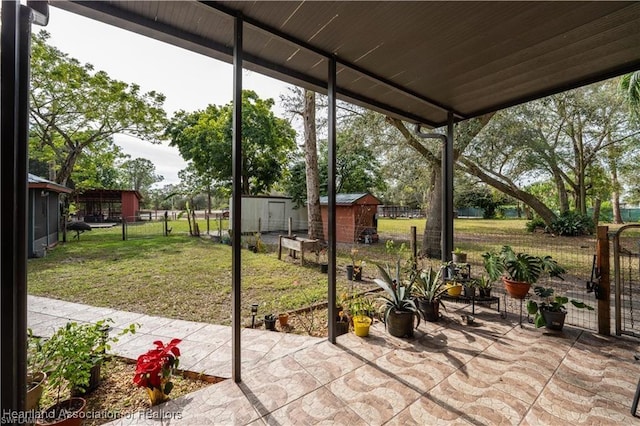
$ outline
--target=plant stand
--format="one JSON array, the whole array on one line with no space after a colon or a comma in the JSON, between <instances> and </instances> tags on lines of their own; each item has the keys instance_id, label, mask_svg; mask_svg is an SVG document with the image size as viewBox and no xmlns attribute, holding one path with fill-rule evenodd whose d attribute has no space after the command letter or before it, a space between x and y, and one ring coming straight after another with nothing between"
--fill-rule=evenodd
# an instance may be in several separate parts
<instances>
[{"instance_id":1,"label":"plant stand","mask_svg":"<svg viewBox=\"0 0 640 426\"><path fill-rule=\"evenodd\" d=\"M523 304L529 297L528 293L524 298L515 298L511 297L511 299L520 301L519 302L519 324L520 328L523 328L522 324L523 316ZM508 318L507 317L507 298L509 295L505 293L503 297L504 297L504 299L503 303L504 309L503 313L501 313L501 317L504 319ZM528 315L527 313L527 317L528 319Z\"/></svg>"}]
</instances>

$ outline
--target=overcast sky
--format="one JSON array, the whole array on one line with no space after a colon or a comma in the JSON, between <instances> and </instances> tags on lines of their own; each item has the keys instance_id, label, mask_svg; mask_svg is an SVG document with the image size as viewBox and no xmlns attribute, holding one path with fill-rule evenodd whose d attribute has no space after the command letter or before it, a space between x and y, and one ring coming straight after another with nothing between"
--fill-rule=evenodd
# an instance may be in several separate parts
<instances>
[{"instance_id":1,"label":"overcast sky","mask_svg":"<svg viewBox=\"0 0 640 426\"><path fill-rule=\"evenodd\" d=\"M96 70L104 70L112 78L139 85L144 92L154 90L166 95L165 108L169 117L175 112L182 109L192 111L205 108L208 104L224 105L232 100L232 66L228 64L108 25L51 7L49 25L45 28L51 35L50 43L81 62L94 64ZM117 135L115 140L132 158L143 157L155 163L157 173L166 179L158 185L180 182L176 174L186 165L175 148L165 145L158 145L123 135ZM280 95L288 90L286 84L250 71L244 71L243 88L255 90L261 98L273 98L276 102L274 109L276 115L282 116L279 100ZM41 28L33 26L35 32Z\"/></svg>"}]
</instances>

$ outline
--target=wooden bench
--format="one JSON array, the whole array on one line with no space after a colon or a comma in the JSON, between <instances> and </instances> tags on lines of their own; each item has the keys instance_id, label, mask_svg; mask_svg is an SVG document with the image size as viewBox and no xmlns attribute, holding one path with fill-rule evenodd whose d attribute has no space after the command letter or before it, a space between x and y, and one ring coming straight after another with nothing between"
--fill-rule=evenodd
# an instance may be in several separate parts
<instances>
[{"instance_id":1,"label":"wooden bench","mask_svg":"<svg viewBox=\"0 0 640 426\"><path fill-rule=\"evenodd\" d=\"M293 256L295 259L295 252L300 252L301 258L301 262L304 263L304 251L307 250L315 251L318 239L301 238L294 236L287 236L279 235L278 252L278 259L281 260L282 248L286 249L293 250Z\"/></svg>"}]
</instances>

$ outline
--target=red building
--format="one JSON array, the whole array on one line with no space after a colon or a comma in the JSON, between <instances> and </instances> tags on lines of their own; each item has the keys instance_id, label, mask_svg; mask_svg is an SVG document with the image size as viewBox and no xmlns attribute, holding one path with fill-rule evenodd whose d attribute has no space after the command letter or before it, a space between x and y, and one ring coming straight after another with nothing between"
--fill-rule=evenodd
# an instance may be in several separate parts
<instances>
[{"instance_id":1,"label":"red building","mask_svg":"<svg viewBox=\"0 0 640 426\"><path fill-rule=\"evenodd\" d=\"M124 216L128 222L140 220L139 215L141 195L138 191L127 190L93 189L91 190L86 190L76 196L76 203L78 220L82 220L86 222L120 222Z\"/></svg>"},{"instance_id":2,"label":"red building","mask_svg":"<svg viewBox=\"0 0 640 426\"><path fill-rule=\"evenodd\" d=\"M369 238L369 242L377 242L377 206L382 204L376 197L369 193L358 193L354 194L336 194L336 242L354 243L358 241L365 242L365 238ZM320 200L324 235L328 235L328 198L324 195Z\"/></svg>"}]
</instances>

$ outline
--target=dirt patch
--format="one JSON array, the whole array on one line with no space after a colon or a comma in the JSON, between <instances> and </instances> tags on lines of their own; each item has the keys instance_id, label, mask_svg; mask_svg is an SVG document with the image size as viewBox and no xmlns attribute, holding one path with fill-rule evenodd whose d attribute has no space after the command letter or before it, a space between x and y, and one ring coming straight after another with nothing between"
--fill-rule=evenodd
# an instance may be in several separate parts
<instances>
[{"instance_id":1,"label":"dirt patch","mask_svg":"<svg viewBox=\"0 0 640 426\"><path fill-rule=\"evenodd\" d=\"M96 390L85 396L87 403L86 409L87 417L83 422L83 426L92 426L101 425L130 414L151 408L147 394L145 390L136 386L132 381L135 370L135 361L114 357L102 367L102 381ZM192 373L184 373L174 376L172 380L174 387L170 394L171 400L198 390L225 379L209 376L196 375ZM41 408L46 408L55 402L55 395L52 390L46 389L41 402Z\"/></svg>"}]
</instances>

